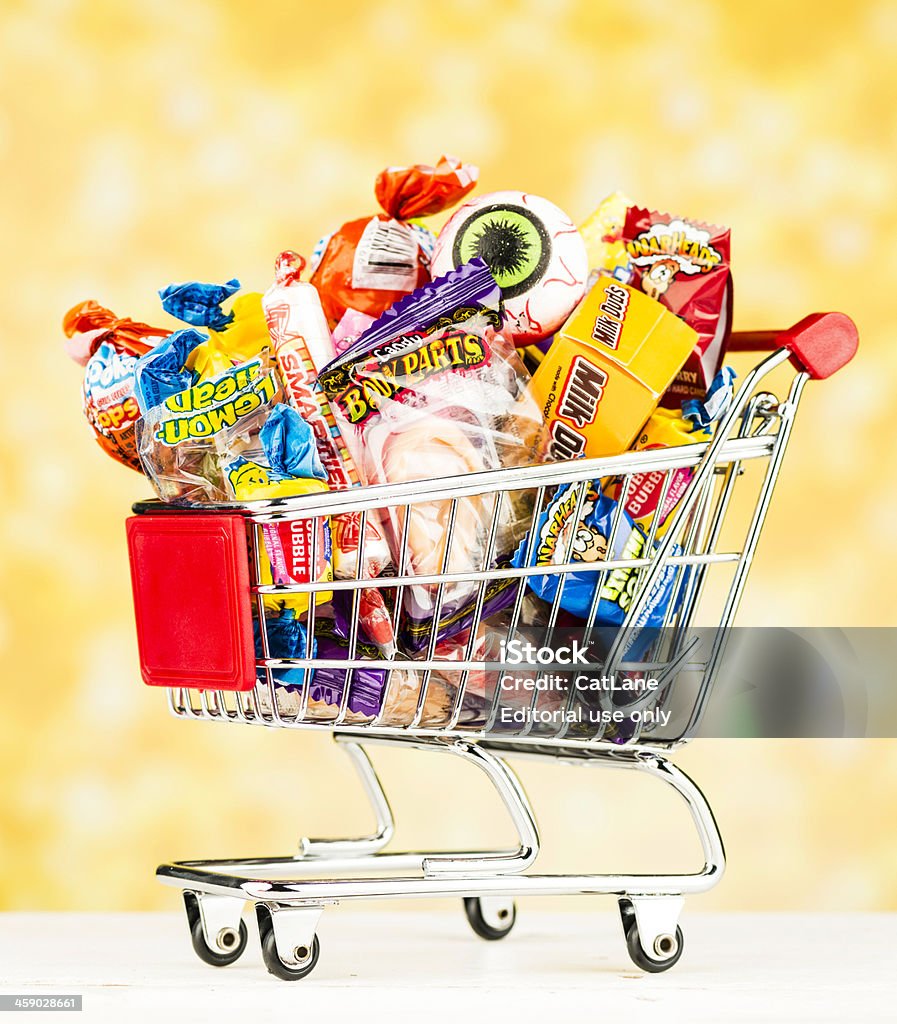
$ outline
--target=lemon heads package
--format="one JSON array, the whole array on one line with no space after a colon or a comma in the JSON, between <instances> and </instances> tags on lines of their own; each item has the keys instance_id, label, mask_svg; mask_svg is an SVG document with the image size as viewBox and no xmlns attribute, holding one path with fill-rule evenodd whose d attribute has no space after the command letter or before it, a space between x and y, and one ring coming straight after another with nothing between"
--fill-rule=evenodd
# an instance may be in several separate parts
<instances>
[{"instance_id":1,"label":"lemon heads package","mask_svg":"<svg viewBox=\"0 0 897 1024\"><path fill-rule=\"evenodd\" d=\"M243 350L231 362L218 350L215 361L196 359L209 340L197 330L185 329L172 334L137 363L135 390L143 417L139 432L139 452L142 463L161 499L195 502L265 499L327 489L310 428L286 402L284 392L267 347L261 347L247 359Z\"/></svg>"}]
</instances>

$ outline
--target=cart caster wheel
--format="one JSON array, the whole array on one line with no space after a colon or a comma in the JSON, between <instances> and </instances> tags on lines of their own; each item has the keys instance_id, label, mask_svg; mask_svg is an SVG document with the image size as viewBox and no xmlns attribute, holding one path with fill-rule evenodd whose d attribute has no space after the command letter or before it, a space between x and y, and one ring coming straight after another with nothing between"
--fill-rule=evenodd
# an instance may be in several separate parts
<instances>
[{"instance_id":1,"label":"cart caster wheel","mask_svg":"<svg viewBox=\"0 0 897 1024\"><path fill-rule=\"evenodd\" d=\"M215 949L207 945L196 897L186 892L184 896L193 947L198 957L207 964L220 967L227 966L235 962L245 950L248 939L248 930L244 921L240 921L238 931L231 928L222 929L218 937L218 944Z\"/></svg>"},{"instance_id":2,"label":"cart caster wheel","mask_svg":"<svg viewBox=\"0 0 897 1024\"><path fill-rule=\"evenodd\" d=\"M492 941L502 939L510 933L514 926L516 919L516 907L513 901L496 901L493 905L485 904L481 898L475 897L468 897L463 899L463 904L465 913L472 930L483 939Z\"/></svg>"},{"instance_id":3,"label":"cart caster wheel","mask_svg":"<svg viewBox=\"0 0 897 1024\"><path fill-rule=\"evenodd\" d=\"M621 901L620 907L628 953L634 964L642 970L649 973L660 973L670 969L677 963L683 953L684 941L681 927L676 927L675 935L666 934L658 936L655 941L655 957L648 956L642 946L635 914L630 905Z\"/></svg>"},{"instance_id":4,"label":"cart caster wheel","mask_svg":"<svg viewBox=\"0 0 897 1024\"><path fill-rule=\"evenodd\" d=\"M273 975L282 980L291 981L302 979L312 972L318 961L320 950L320 945L317 934L314 938L311 947L302 947L305 955L301 962L294 966L283 962L278 954L273 929L264 932L261 938L262 957L268 971Z\"/></svg>"},{"instance_id":5,"label":"cart caster wheel","mask_svg":"<svg viewBox=\"0 0 897 1024\"><path fill-rule=\"evenodd\" d=\"M318 961L320 950L320 944L317 935L314 936L311 946L297 950L297 957L301 961L295 965L283 963L277 950L273 925L269 912L259 905L257 912L260 942L263 960L268 971L277 978L287 981L301 980L312 972Z\"/></svg>"}]
</instances>

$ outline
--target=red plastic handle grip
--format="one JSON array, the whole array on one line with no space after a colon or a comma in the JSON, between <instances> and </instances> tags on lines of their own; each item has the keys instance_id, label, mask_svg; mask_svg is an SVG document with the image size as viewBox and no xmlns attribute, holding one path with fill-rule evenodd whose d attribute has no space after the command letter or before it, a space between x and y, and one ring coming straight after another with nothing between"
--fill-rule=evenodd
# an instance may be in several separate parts
<instances>
[{"instance_id":1,"label":"red plastic handle grip","mask_svg":"<svg viewBox=\"0 0 897 1024\"><path fill-rule=\"evenodd\" d=\"M790 349L793 362L814 379L823 379L829 377L849 362L858 350L858 332L855 324L845 313L813 313L785 331L733 332L729 339L728 351L768 351L783 347Z\"/></svg>"}]
</instances>

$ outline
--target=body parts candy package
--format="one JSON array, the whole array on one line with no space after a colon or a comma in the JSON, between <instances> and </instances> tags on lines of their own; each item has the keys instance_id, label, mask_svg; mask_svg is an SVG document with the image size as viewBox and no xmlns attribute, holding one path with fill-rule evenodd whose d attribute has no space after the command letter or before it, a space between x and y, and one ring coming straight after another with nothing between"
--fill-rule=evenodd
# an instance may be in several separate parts
<instances>
[{"instance_id":1,"label":"body parts candy package","mask_svg":"<svg viewBox=\"0 0 897 1024\"><path fill-rule=\"evenodd\" d=\"M355 449L364 454L359 468L366 484L374 484L438 478L532 463L544 456L543 423L536 404L527 394L528 377L504 328L500 291L483 260L475 259L418 290L385 313L352 347L321 374L319 381L347 432L355 436ZM447 540L451 501L421 502L410 505L407 563L400 571L416 574L465 573L483 568L493 508L490 497L458 498L449 548ZM425 648L431 638L439 596L437 586L421 584L405 588L401 643L411 653ZM438 626L440 640L467 628L480 585L461 579L443 588ZM492 563L505 565L527 525L523 507L502 499ZM404 508L393 506L386 526L397 567L405 525ZM498 609L514 580L488 582L483 615Z\"/></svg>"}]
</instances>

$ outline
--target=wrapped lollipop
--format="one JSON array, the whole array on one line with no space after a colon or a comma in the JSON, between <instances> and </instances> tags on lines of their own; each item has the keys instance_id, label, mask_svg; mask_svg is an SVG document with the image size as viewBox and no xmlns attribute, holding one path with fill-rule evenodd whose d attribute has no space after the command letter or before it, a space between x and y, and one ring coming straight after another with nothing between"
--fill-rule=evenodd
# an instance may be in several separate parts
<instances>
[{"instance_id":1,"label":"wrapped lollipop","mask_svg":"<svg viewBox=\"0 0 897 1024\"><path fill-rule=\"evenodd\" d=\"M135 370L137 359L170 333L166 330L118 316L91 299L77 305L67 312L62 323L67 340L65 346L68 355L85 368L83 388L83 409L100 446L115 459L139 472L143 471L137 451L136 426L141 416L135 392Z\"/></svg>"}]
</instances>

